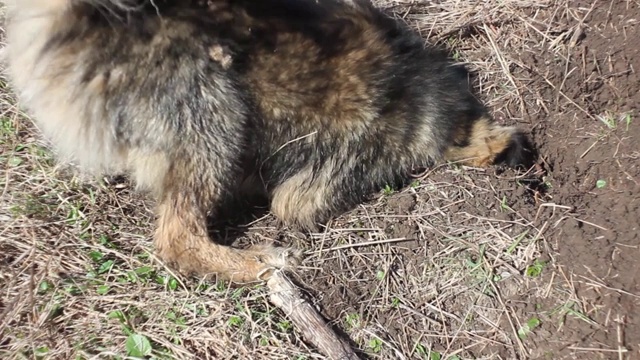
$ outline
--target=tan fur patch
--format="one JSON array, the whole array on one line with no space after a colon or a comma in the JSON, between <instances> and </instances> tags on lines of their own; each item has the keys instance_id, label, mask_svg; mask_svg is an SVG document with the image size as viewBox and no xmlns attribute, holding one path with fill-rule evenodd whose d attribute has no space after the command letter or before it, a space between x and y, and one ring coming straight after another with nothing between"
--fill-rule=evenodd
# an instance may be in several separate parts
<instances>
[{"instance_id":1,"label":"tan fur patch","mask_svg":"<svg viewBox=\"0 0 640 360\"><path fill-rule=\"evenodd\" d=\"M137 150L130 150L128 154L127 163L127 168L132 169L132 175L138 188L151 191L155 196L159 196L162 194L165 181L165 176L169 168L169 163L165 155L161 153L148 154L142 153Z\"/></svg>"},{"instance_id":2,"label":"tan fur patch","mask_svg":"<svg viewBox=\"0 0 640 360\"><path fill-rule=\"evenodd\" d=\"M239 283L248 283L266 279L273 270L284 267L297 261L298 254L293 253L291 249L274 247L263 245L256 246L245 249L238 249L216 244L209 239L202 219L193 214L193 210L183 205L185 201L166 201L159 206L159 216L158 225L155 236L155 244L159 257L170 266L185 274L195 273L202 276L215 274L221 279Z\"/></svg>"},{"instance_id":3,"label":"tan fur patch","mask_svg":"<svg viewBox=\"0 0 640 360\"><path fill-rule=\"evenodd\" d=\"M271 205L271 210L278 218L289 226L298 227L305 229L312 230L317 228L318 214L327 207L326 198L329 194L328 184L330 169L324 169L322 174L312 180L312 171L310 167L301 171L276 188L273 193L273 199Z\"/></svg>"},{"instance_id":4,"label":"tan fur patch","mask_svg":"<svg viewBox=\"0 0 640 360\"><path fill-rule=\"evenodd\" d=\"M111 87L115 86L124 78L124 74L123 70L118 68L114 68L107 72L100 73L96 76L87 84L87 88L91 93L100 95Z\"/></svg>"},{"instance_id":5,"label":"tan fur patch","mask_svg":"<svg viewBox=\"0 0 640 360\"><path fill-rule=\"evenodd\" d=\"M232 62L232 58L230 54L226 53L224 48L220 45L216 45L209 48L209 55L211 59L221 64L223 69L227 69L231 66Z\"/></svg>"},{"instance_id":6,"label":"tan fur patch","mask_svg":"<svg viewBox=\"0 0 640 360\"><path fill-rule=\"evenodd\" d=\"M488 118L484 117L476 121L473 125L468 139L469 145L463 147L453 146L448 149L445 155L445 160L457 162L477 167L486 167L490 165L494 162L496 157L508 147L512 139L514 133L514 129L510 127L503 127L494 123Z\"/></svg>"}]
</instances>

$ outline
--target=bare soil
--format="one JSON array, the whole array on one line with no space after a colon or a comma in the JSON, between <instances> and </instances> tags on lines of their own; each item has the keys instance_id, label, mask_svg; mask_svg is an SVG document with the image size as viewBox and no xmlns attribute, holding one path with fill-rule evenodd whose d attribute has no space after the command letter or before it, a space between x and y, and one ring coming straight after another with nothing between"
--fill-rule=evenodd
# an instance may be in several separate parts
<instances>
[{"instance_id":1,"label":"bare soil","mask_svg":"<svg viewBox=\"0 0 640 360\"><path fill-rule=\"evenodd\" d=\"M237 246L268 241L301 247L308 255L293 277L311 295L322 314L368 359L640 359L640 213L640 2L636 0L503 1L465 2L450 0L409 2L397 0L377 2L419 30L427 39L450 47L453 56L468 63L475 72L478 92L501 122L529 129L540 155L538 166L524 174L498 168L484 170L446 164L417 175L414 183L403 189L383 189L365 204L331 221L317 234L296 233L280 226L271 214L217 230L220 241L234 241ZM153 225L152 204L142 195L134 194L126 179L80 180L75 173L58 168L28 119L16 109L10 90L3 86L0 156L0 358L19 359L125 358L129 333L142 334L150 340L155 358L268 359L322 359L267 300L264 287L229 288L224 284L177 277L154 260L149 239Z\"/></svg>"},{"instance_id":2,"label":"bare soil","mask_svg":"<svg viewBox=\"0 0 640 360\"><path fill-rule=\"evenodd\" d=\"M540 146L551 187L547 193L552 203L570 207L564 220L553 224L547 237L551 242L554 260L559 272L554 282L566 282L568 288L583 304L584 312L594 323L570 317L561 328L551 323L541 329L549 336L534 340L540 355L547 352L555 354L552 358L572 355L593 358L619 358L617 353L576 353L571 348L606 347L612 349L621 346L633 351L629 358L640 358L640 296L640 279L637 275L640 262L640 146L640 128L637 123L640 100L640 59L639 4L632 1L575 1L570 6L585 10L582 23L558 18L558 23L581 28L577 45L557 57L545 52L522 55L523 76L556 85L547 87L541 94L547 101L548 113L530 114L536 141ZM603 128L603 120L614 123Z\"/></svg>"}]
</instances>

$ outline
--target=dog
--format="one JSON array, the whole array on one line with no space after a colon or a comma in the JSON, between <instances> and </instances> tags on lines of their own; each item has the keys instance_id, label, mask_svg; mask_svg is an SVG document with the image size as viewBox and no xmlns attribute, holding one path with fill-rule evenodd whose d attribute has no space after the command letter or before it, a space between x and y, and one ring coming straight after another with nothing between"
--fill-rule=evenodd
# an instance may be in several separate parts
<instances>
[{"instance_id":1,"label":"dog","mask_svg":"<svg viewBox=\"0 0 640 360\"><path fill-rule=\"evenodd\" d=\"M242 249L218 244L208 235L206 221L230 195L247 188L267 195L272 213L285 225L308 231L362 202L368 196L389 184L403 185L412 169L449 161L480 167L502 164L518 168L531 162L532 146L523 130L498 125L470 90L468 69L448 58L446 52L424 42L419 34L365 0L208 0L9 0L6 27L8 76L20 102L58 152L61 161L73 160L81 169L93 174L125 173L157 200L157 225L153 240L160 259L183 274L214 275L231 282L244 283L268 279L275 269L296 266L301 256L297 249L262 245Z\"/></svg>"}]
</instances>

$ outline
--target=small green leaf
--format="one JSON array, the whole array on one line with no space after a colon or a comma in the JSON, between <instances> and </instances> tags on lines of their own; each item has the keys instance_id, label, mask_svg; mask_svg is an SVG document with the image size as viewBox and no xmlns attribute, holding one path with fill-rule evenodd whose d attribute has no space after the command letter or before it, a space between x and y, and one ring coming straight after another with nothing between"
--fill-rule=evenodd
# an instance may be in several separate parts
<instances>
[{"instance_id":1,"label":"small green leaf","mask_svg":"<svg viewBox=\"0 0 640 360\"><path fill-rule=\"evenodd\" d=\"M68 294L71 295L77 295L81 293L83 289L81 289L76 286L72 284L68 284L70 285L66 285L63 290Z\"/></svg>"},{"instance_id":2,"label":"small green leaf","mask_svg":"<svg viewBox=\"0 0 640 360\"><path fill-rule=\"evenodd\" d=\"M118 280L121 283L125 283L127 282L136 283L139 279L138 275L134 272L136 271L127 271L126 276L122 277Z\"/></svg>"},{"instance_id":3,"label":"small green leaf","mask_svg":"<svg viewBox=\"0 0 640 360\"><path fill-rule=\"evenodd\" d=\"M152 273L153 272L153 268L149 266L144 266L134 270L136 274L137 274L143 277Z\"/></svg>"},{"instance_id":4,"label":"small green leaf","mask_svg":"<svg viewBox=\"0 0 640 360\"><path fill-rule=\"evenodd\" d=\"M108 313L108 318L113 319L117 319L121 322L126 322L126 317L124 313L120 310L115 310Z\"/></svg>"},{"instance_id":5,"label":"small green leaf","mask_svg":"<svg viewBox=\"0 0 640 360\"><path fill-rule=\"evenodd\" d=\"M178 287L178 281L174 277L170 277L170 278L168 282L168 286L170 290L175 291Z\"/></svg>"},{"instance_id":6,"label":"small green leaf","mask_svg":"<svg viewBox=\"0 0 640 360\"><path fill-rule=\"evenodd\" d=\"M601 179L596 181L596 186L598 189L602 189L602 188L606 187L607 183L605 180Z\"/></svg>"},{"instance_id":7,"label":"small green leaf","mask_svg":"<svg viewBox=\"0 0 640 360\"><path fill-rule=\"evenodd\" d=\"M37 356L41 356L46 355L49 351L48 347L44 346L40 347L38 347L35 351L35 352Z\"/></svg>"},{"instance_id":8,"label":"small green leaf","mask_svg":"<svg viewBox=\"0 0 640 360\"><path fill-rule=\"evenodd\" d=\"M262 346L267 346L269 344L269 340L266 337L262 336L259 341L259 344Z\"/></svg>"},{"instance_id":9,"label":"small green leaf","mask_svg":"<svg viewBox=\"0 0 640 360\"><path fill-rule=\"evenodd\" d=\"M379 280L383 280L385 276L385 272L382 270L378 270L376 274L376 278Z\"/></svg>"},{"instance_id":10,"label":"small green leaf","mask_svg":"<svg viewBox=\"0 0 640 360\"><path fill-rule=\"evenodd\" d=\"M238 316L231 316L228 321L228 325L232 326L237 327L241 326L243 322L243 319Z\"/></svg>"},{"instance_id":11,"label":"small green leaf","mask_svg":"<svg viewBox=\"0 0 640 360\"><path fill-rule=\"evenodd\" d=\"M39 290L41 293L45 293L52 288L52 286L47 280L43 280L39 285Z\"/></svg>"},{"instance_id":12,"label":"small green leaf","mask_svg":"<svg viewBox=\"0 0 640 360\"><path fill-rule=\"evenodd\" d=\"M630 113L628 113L624 116L624 120L626 124L626 131L630 130L629 129L630 124L632 120L632 117Z\"/></svg>"},{"instance_id":13,"label":"small green leaf","mask_svg":"<svg viewBox=\"0 0 640 360\"><path fill-rule=\"evenodd\" d=\"M109 292L110 288L108 285L100 285L102 286L98 286L96 290L97 294L102 295L103 295Z\"/></svg>"},{"instance_id":14,"label":"small green leaf","mask_svg":"<svg viewBox=\"0 0 640 360\"><path fill-rule=\"evenodd\" d=\"M99 240L100 244L108 248L115 248L114 244L110 242L107 236L103 234L99 236Z\"/></svg>"},{"instance_id":15,"label":"small green leaf","mask_svg":"<svg viewBox=\"0 0 640 360\"><path fill-rule=\"evenodd\" d=\"M432 351L430 354L430 360L441 360L441 354L438 352Z\"/></svg>"},{"instance_id":16,"label":"small green leaf","mask_svg":"<svg viewBox=\"0 0 640 360\"><path fill-rule=\"evenodd\" d=\"M92 260L97 262L101 260L104 256L100 251L91 251L90 253L89 251L89 256Z\"/></svg>"},{"instance_id":17,"label":"small green leaf","mask_svg":"<svg viewBox=\"0 0 640 360\"><path fill-rule=\"evenodd\" d=\"M9 159L9 165L12 166L16 167L22 164L23 163L23 159L19 157L14 156Z\"/></svg>"},{"instance_id":18,"label":"small green leaf","mask_svg":"<svg viewBox=\"0 0 640 360\"><path fill-rule=\"evenodd\" d=\"M525 271L527 276L532 277L536 277L540 276L546 264L543 262L535 259L534 264L533 264L527 267L526 271Z\"/></svg>"},{"instance_id":19,"label":"small green leaf","mask_svg":"<svg viewBox=\"0 0 640 360\"><path fill-rule=\"evenodd\" d=\"M107 260L109 261L105 261L99 268L97 273L102 274L109 271L112 267L114 265L114 261L112 260Z\"/></svg>"},{"instance_id":20,"label":"small green leaf","mask_svg":"<svg viewBox=\"0 0 640 360\"><path fill-rule=\"evenodd\" d=\"M382 350L382 346L383 344L381 340L377 338L372 338L369 342L369 348L371 348L374 353L378 353Z\"/></svg>"},{"instance_id":21,"label":"small green leaf","mask_svg":"<svg viewBox=\"0 0 640 360\"><path fill-rule=\"evenodd\" d=\"M135 333L128 336L127 340L125 345L129 356L142 357L147 356L151 354L152 348L150 342L144 335L136 334Z\"/></svg>"},{"instance_id":22,"label":"small green leaf","mask_svg":"<svg viewBox=\"0 0 640 360\"><path fill-rule=\"evenodd\" d=\"M208 284L202 283L200 284L198 284L196 291L201 292L207 291L210 287Z\"/></svg>"},{"instance_id":23,"label":"small green leaf","mask_svg":"<svg viewBox=\"0 0 640 360\"><path fill-rule=\"evenodd\" d=\"M360 319L358 314L354 313L353 313L346 315L346 321L349 326L353 328L358 327L359 327L360 323Z\"/></svg>"},{"instance_id":24,"label":"small green leaf","mask_svg":"<svg viewBox=\"0 0 640 360\"><path fill-rule=\"evenodd\" d=\"M288 332L291 331L292 327L293 327L291 323L291 322L284 320L282 321L280 321L277 325L280 329L280 330L284 332Z\"/></svg>"},{"instance_id":25,"label":"small green leaf","mask_svg":"<svg viewBox=\"0 0 640 360\"><path fill-rule=\"evenodd\" d=\"M182 325L186 324L186 321L184 317L180 316L179 316L173 311L169 311L166 315L168 319L172 321L177 325Z\"/></svg>"},{"instance_id":26,"label":"small green leaf","mask_svg":"<svg viewBox=\"0 0 640 360\"><path fill-rule=\"evenodd\" d=\"M539 319L534 317L528 320L525 325L522 326L518 331L518 336L522 339L523 339L531 333L534 329L538 327L541 323Z\"/></svg>"},{"instance_id":27,"label":"small green leaf","mask_svg":"<svg viewBox=\"0 0 640 360\"><path fill-rule=\"evenodd\" d=\"M392 307L397 308L399 306L400 302L399 298L395 297L393 298L391 303Z\"/></svg>"}]
</instances>

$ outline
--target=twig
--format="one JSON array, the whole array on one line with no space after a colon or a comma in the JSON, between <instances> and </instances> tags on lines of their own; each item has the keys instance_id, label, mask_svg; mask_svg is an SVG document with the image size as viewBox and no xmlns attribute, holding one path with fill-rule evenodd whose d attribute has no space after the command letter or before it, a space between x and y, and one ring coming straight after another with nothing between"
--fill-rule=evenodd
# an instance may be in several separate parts
<instances>
[{"instance_id":1,"label":"twig","mask_svg":"<svg viewBox=\"0 0 640 360\"><path fill-rule=\"evenodd\" d=\"M618 316L615 321L617 324L617 330L618 350L618 354L619 360L623 360L623 353L627 352L628 350L624 347L623 343L622 326L624 322L624 316Z\"/></svg>"},{"instance_id":2,"label":"twig","mask_svg":"<svg viewBox=\"0 0 640 360\"><path fill-rule=\"evenodd\" d=\"M393 243L416 240L409 238L393 238L395 239L390 239L375 241L371 241L359 243L349 244L334 247L320 250L324 252L332 251L341 250L349 248L369 246L384 244Z\"/></svg>"},{"instance_id":3,"label":"twig","mask_svg":"<svg viewBox=\"0 0 640 360\"><path fill-rule=\"evenodd\" d=\"M599 352L608 353L606 352L613 353L625 353L629 351L626 349L613 349L599 348L583 347L569 346L568 349L577 351L594 352Z\"/></svg>"},{"instance_id":4,"label":"twig","mask_svg":"<svg viewBox=\"0 0 640 360\"><path fill-rule=\"evenodd\" d=\"M595 227L604 231L608 231L610 230L606 228L601 226L594 223L588 222L588 221L577 218L572 218L575 220L582 223Z\"/></svg>"},{"instance_id":5,"label":"twig","mask_svg":"<svg viewBox=\"0 0 640 360\"><path fill-rule=\"evenodd\" d=\"M490 284L493 290L496 295L498 300L503 307L506 317L513 332L516 343L518 346L519 354L521 359L527 359L528 355L527 351L522 341L518 335L518 332L516 328L512 319L512 315L504 302L500 293L494 282L490 280Z\"/></svg>"},{"instance_id":6,"label":"twig","mask_svg":"<svg viewBox=\"0 0 640 360\"><path fill-rule=\"evenodd\" d=\"M301 293L297 288L286 276L281 270L277 270L266 283L270 291L270 301L276 306L282 309L295 325L302 332L305 339L330 359L341 360L358 360L359 358L347 343L338 337L316 310L303 297Z\"/></svg>"}]
</instances>

